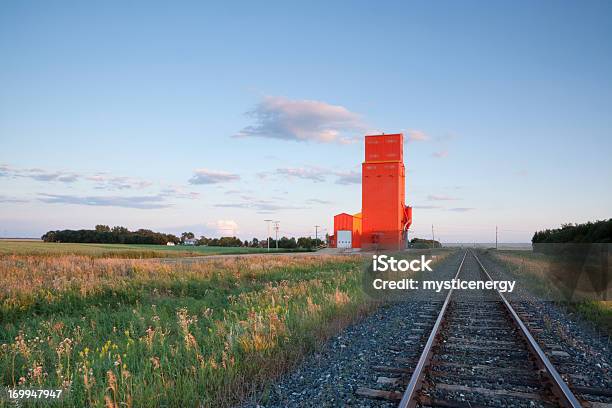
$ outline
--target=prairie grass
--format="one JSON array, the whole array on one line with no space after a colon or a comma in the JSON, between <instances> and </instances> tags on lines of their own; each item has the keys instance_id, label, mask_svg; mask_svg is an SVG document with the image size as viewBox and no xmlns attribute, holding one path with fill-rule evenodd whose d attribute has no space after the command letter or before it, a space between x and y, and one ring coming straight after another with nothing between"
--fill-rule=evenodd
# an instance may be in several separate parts
<instances>
[{"instance_id":1,"label":"prairie grass","mask_svg":"<svg viewBox=\"0 0 612 408\"><path fill-rule=\"evenodd\" d=\"M350 257L316 256L261 256L215 259L198 262L174 262L104 258L68 254L52 256L0 255L0 386L34 386L44 388L63 387L70 390L58 405L67 406L143 407L156 406L231 406L260 393L276 377L287 370L321 341L376 306L366 298L360 287L361 260Z\"/></svg>"},{"instance_id":2,"label":"prairie grass","mask_svg":"<svg viewBox=\"0 0 612 408\"><path fill-rule=\"evenodd\" d=\"M546 299L555 300L567 299L568 295L563 293L564 288L554 284L554 277L550 276L552 260L546 254L535 253L524 251L489 251L491 255L509 269L510 273L519 279L520 284L527 288L532 292ZM594 324L598 330L605 332L608 336L612 336L612 301L606 300L594 300L587 297L576 297L569 301L558 301L559 304L576 313L581 318Z\"/></svg>"}]
</instances>

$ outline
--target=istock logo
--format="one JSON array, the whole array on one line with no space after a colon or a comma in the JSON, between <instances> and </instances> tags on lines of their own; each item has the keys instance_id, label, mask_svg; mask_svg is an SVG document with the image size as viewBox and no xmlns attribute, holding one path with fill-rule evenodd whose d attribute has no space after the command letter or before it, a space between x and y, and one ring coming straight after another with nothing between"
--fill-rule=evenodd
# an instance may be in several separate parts
<instances>
[{"instance_id":1,"label":"istock logo","mask_svg":"<svg viewBox=\"0 0 612 408\"><path fill-rule=\"evenodd\" d=\"M420 259L416 259L409 261L405 259L396 260L393 256L381 255L373 255L373 272L384 272L388 271L395 272L402 272L411 271L415 272L424 271L432 271L429 265L432 261L432 259L426 260L425 255L421 255Z\"/></svg>"}]
</instances>

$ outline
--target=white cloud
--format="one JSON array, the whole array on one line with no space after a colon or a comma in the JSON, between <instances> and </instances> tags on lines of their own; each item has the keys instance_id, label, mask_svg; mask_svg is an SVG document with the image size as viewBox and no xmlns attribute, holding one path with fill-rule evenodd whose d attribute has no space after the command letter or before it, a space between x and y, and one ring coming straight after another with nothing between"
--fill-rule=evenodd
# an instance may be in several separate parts
<instances>
[{"instance_id":1,"label":"white cloud","mask_svg":"<svg viewBox=\"0 0 612 408\"><path fill-rule=\"evenodd\" d=\"M52 182L57 181L65 183L72 183L77 181L80 177L77 173L61 171L51 171L38 168L20 168L12 167L3 163L0 167L0 176L7 177L18 177L29 178L34 180L47 182L48 181Z\"/></svg>"},{"instance_id":2,"label":"white cloud","mask_svg":"<svg viewBox=\"0 0 612 408\"><path fill-rule=\"evenodd\" d=\"M224 208L230 208L251 209L255 210L258 214L270 214L278 211L289 210L293 210L304 209L304 206L296 206L276 201L275 202L267 200L256 200L252 198L244 202L224 203L220 204L216 204L215 207Z\"/></svg>"},{"instance_id":3,"label":"white cloud","mask_svg":"<svg viewBox=\"0 0 612 408\"><path fill-rule=\"evenodd\" d=\"M428 195L428 198L426 198L430 201L448 201L459 200L458 198L449 196L441 195Z\"/></svg>"},{"instance_id":4,"label":"white cloud","mask_svg":"<svg viewBox=\"0 0 612 408\"><path fill-rule=\"evenodd\" d=\"M194 184L214 184L235 181L240 179L239 175L226 172L216 171L202 168L194 170L194 174L190 180L189 178L189 183Z\"/></svg>"},{"instance_id":5,"label":"white cloud","mask_svg":"<svg viewBox=\"0 0 612 408\"><path fill-rule=\"evenodd\" d=\"M237 235L239 230L238 223L232 219L226 220L221 219L214 222L210 222L205 225L210 228L215 230L219 235L224 236L233 235L231 236Z\"/></svg>"},{"instance_id":6,"label":"white cloud","mask_svg":"<svg viewBox=\"0 0 612 408\"><path fill-rule=\"evenodd\" d=\"M314 198L310 199L307 199L306 202L310 204L318 204L325 205L333 203L331 201Z\"/></svg>"},{"instance_id":7,"label":"white cloud","mask_svg":"<svg viewBox=\"0 0 612 408\"><path fill-rule=\"evenodd\" d=\"M0 194L0 203L25 203L28 201L27 200L20 198L13 197Z\"/></svg>"},{"instance_id":8,"label":"white cloud","mask_svg":"<svg viewBox=\"0 0 612 408\"><path fill-rule=\"evenodd\" d=\"M311 100L293 100L283 97L267 96L251 111L246 113L255 120L255 124L245 127L235 137L261 137L286 140L303 141L316 141L326 143L334 142L343 143L350 143L358 139L354 133L362 133L366 131L366 127L359 115L350 111L342 106L329 104L324 102Z\"/></svg>"},{"instance_id":9,"label":"white cloud","mask_svg":"<svg viewBox=\"0 0 612 408\"><path fill-rule=\"evenodd\" d=\"M5 164L0 164L0 177L3 177L10 176L13 170L13 168Z\"/></svg>"},{"instance_id":10,"label":"white cloud","mask_svg":"<svg viewBox=\"0 0 612 408\"><path fill-rule=\"evenodd\" d=\"M256 174L259 178L264 180L273 175L289 178L297 178L314 181L315 182L324 182L330 177L336 177L335 183L343 185L361 183L361 172L352 170L350 171L344 171L315 167L298 167L296 168L279 168L272 172L261 172Z\"/></svg>"},{"instance_id":11,"label":"white cloud","mask_svg":"<svg viewBox=\"0 0 612 408\"><path fill-rule=\"evenodd\" d=\"M337 172L334 174L338 177L336 181L336 184L346 185L351 184L357 184L361 183L362 179L361 177L361 173L357 171L351 171L347 172Z\"/></svg>"},{"instance_id":12,"label":"white cloud","mask_svg":"<svg viewBox=\"0 0 612 408\"><path fill-rule=\"evenodd\" d=\"M433 153L432 156L436 158L446 158L448 155L448 151L446 150L442 150Z\"/></svg>"},{"instance_id":13,"label":"white cloud","mask_svg":"<svg viewBox=\"0 0 612 408\"><path fill-rule=\"evenodd\" d=\"M98 173L94 175L86 177L86 179L95 183L95 188L99 189L112 190L139 189L143 189L152 185L153 183L149 181L125 176L113 176L106 173Z\"/></svg>"},{"instance_id":14,"label":"white cloud","mask_svg":"<svg viewBox=\"0 0 612 408\"><path fill-rule=\"evenodd\" d=\"M194 199L198 198L200 194L196 192L188 191L183 188L179 186L169 186L164 188L160 190L160 195L170 197L189 199Z\"/></svg>"},{"instance_id":15,"label":"white cloud","mask_svg":"<svg viewBox=\"0 0 612 408\"><path fill-rule=\"evenodd\" d=\"M418 130L409 130L408 132L408 136L407 141L410 142L414 142L427 141L431 138L425 132Z\"/></svg>"},{"instance_id":16,"label":"white cloud","mask_svg":"<svg viewBox=\"0 0 612 408\"><path fill-rule=\"evenodd\" d=\"M287 176L291 178L298 178L310 180L317 182L321 182L325 181L326 175L330 173L323 169L311 167L307 168L280 168L276 169L276 174L283 176Z\"/></svg>"},{"instance_id":17,"label":"white cloud","mask_svg":"<svg viewBox=\"0 0 612 408\"><path fill-rule=\"evenodd\" d=\"M156 209L169 207L171 205L165 202L165 197L161 195L143 196L83 196L55 194L41 194L39 198L42 202L54 204L68 204L92 206L113 207L119 207L141 209Z\"/></svg>"},{"instance_id":18,"label":"white cloud","mask_svg":"<svg viewBox=\"0 0 612 408\"><path fill-rule=\"evenodd\" d=\"M0 176L29 178L37 181L46 182L51 182L74 183L81 180L88 181L93 183L94 188L108 190L141 189L146 188L154 184L146 180L130 177L122 176L115 176L108 173L100 172L88 175L71 171L60 171L37 168L21 168L13 167L3 164L0 167Z\"/></svg>"}]
</instances>

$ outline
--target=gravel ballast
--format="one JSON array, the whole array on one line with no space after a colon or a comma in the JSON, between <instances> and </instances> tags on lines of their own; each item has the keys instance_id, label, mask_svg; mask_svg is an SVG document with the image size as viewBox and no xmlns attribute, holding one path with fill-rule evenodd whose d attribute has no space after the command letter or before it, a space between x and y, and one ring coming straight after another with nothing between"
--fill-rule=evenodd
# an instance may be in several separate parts
<instances>
[{"instance_id":1,"label":"gravel ballast","mask_svg":"<svg viewBox=\"0 0 612 408\"><path fill-rule=\"evenodd\" d=\"M376 382L377 377L386 375L371 369L376 365L395 365L396 358L413 356L417 359L424 345L418 338L432 325L440 306L431 302L443 301L445 293L435 294L428 293L428 299L423 300L415 296L409 301L392 303L381 307L358 323L349 326L332 338L316 353L310 356L292 372L271 388L267 400L248 406L271 407L336 407L340 406L363 407L389 407L397 405L386 401L374 400L357 396L355 392L358 387L385 388ZM462 253L456 252L445 258L427 279L452 279L461 260ZM394 350L392 346L399 347L402 351Z\"/></svg>"},{"instance_id":2,"label":"gravel ballast","mask_svg":"<svg viewBox=\"0 0 612 408\"><path fill-rule=\"evenodd\" d=\"M317 352L309 356L292 372L273 385L261 400L247 405L251 407L396 407L398 402L365 398L357 395L356 390L361 387L397 391L397 386L377 382L378 376L397 377L397 374L388 374L375 370L374 366L402 367L412 369L418 358L447 292L416 291L407 293L408 300L384 305L360 321L349 326L326 342ZM611 353L608 343L593 330L592 326L551 302L543 302L525 291L518 282L514 293L507 295L512 304L520 309L525 316L532 316L528 324L536 329L536 339L567 382L574 386L592 387L604 390L612 389ZM434 272L422 278L429 280L448 280L454 277L464 252L458 251L450 255L437 266ZM505 266L484 253L476 252L493 279L515 279ZM592 395L582 395L586 400L612 403L612 398ZM396 361L399 357L415 363L400 364Z\"/></svg>"}]
</instances>

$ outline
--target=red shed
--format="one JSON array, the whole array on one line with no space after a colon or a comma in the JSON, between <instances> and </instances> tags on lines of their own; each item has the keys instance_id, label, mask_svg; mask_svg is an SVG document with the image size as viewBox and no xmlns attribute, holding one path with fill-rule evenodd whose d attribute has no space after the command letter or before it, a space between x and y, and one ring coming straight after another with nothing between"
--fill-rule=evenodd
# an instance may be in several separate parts
<instances>
[{"instance_id":1,"label":"red shed","mask_svg":"<svg viewBox=\"0 0 612 408\"><path fill-rule=\"evenodd\" d=\"M339 248L361 248L361 237L362 221L360 213L353 215L345 213L341 213L334 216L334 233L331 246Z\"/></svg>"}]
</instances>

